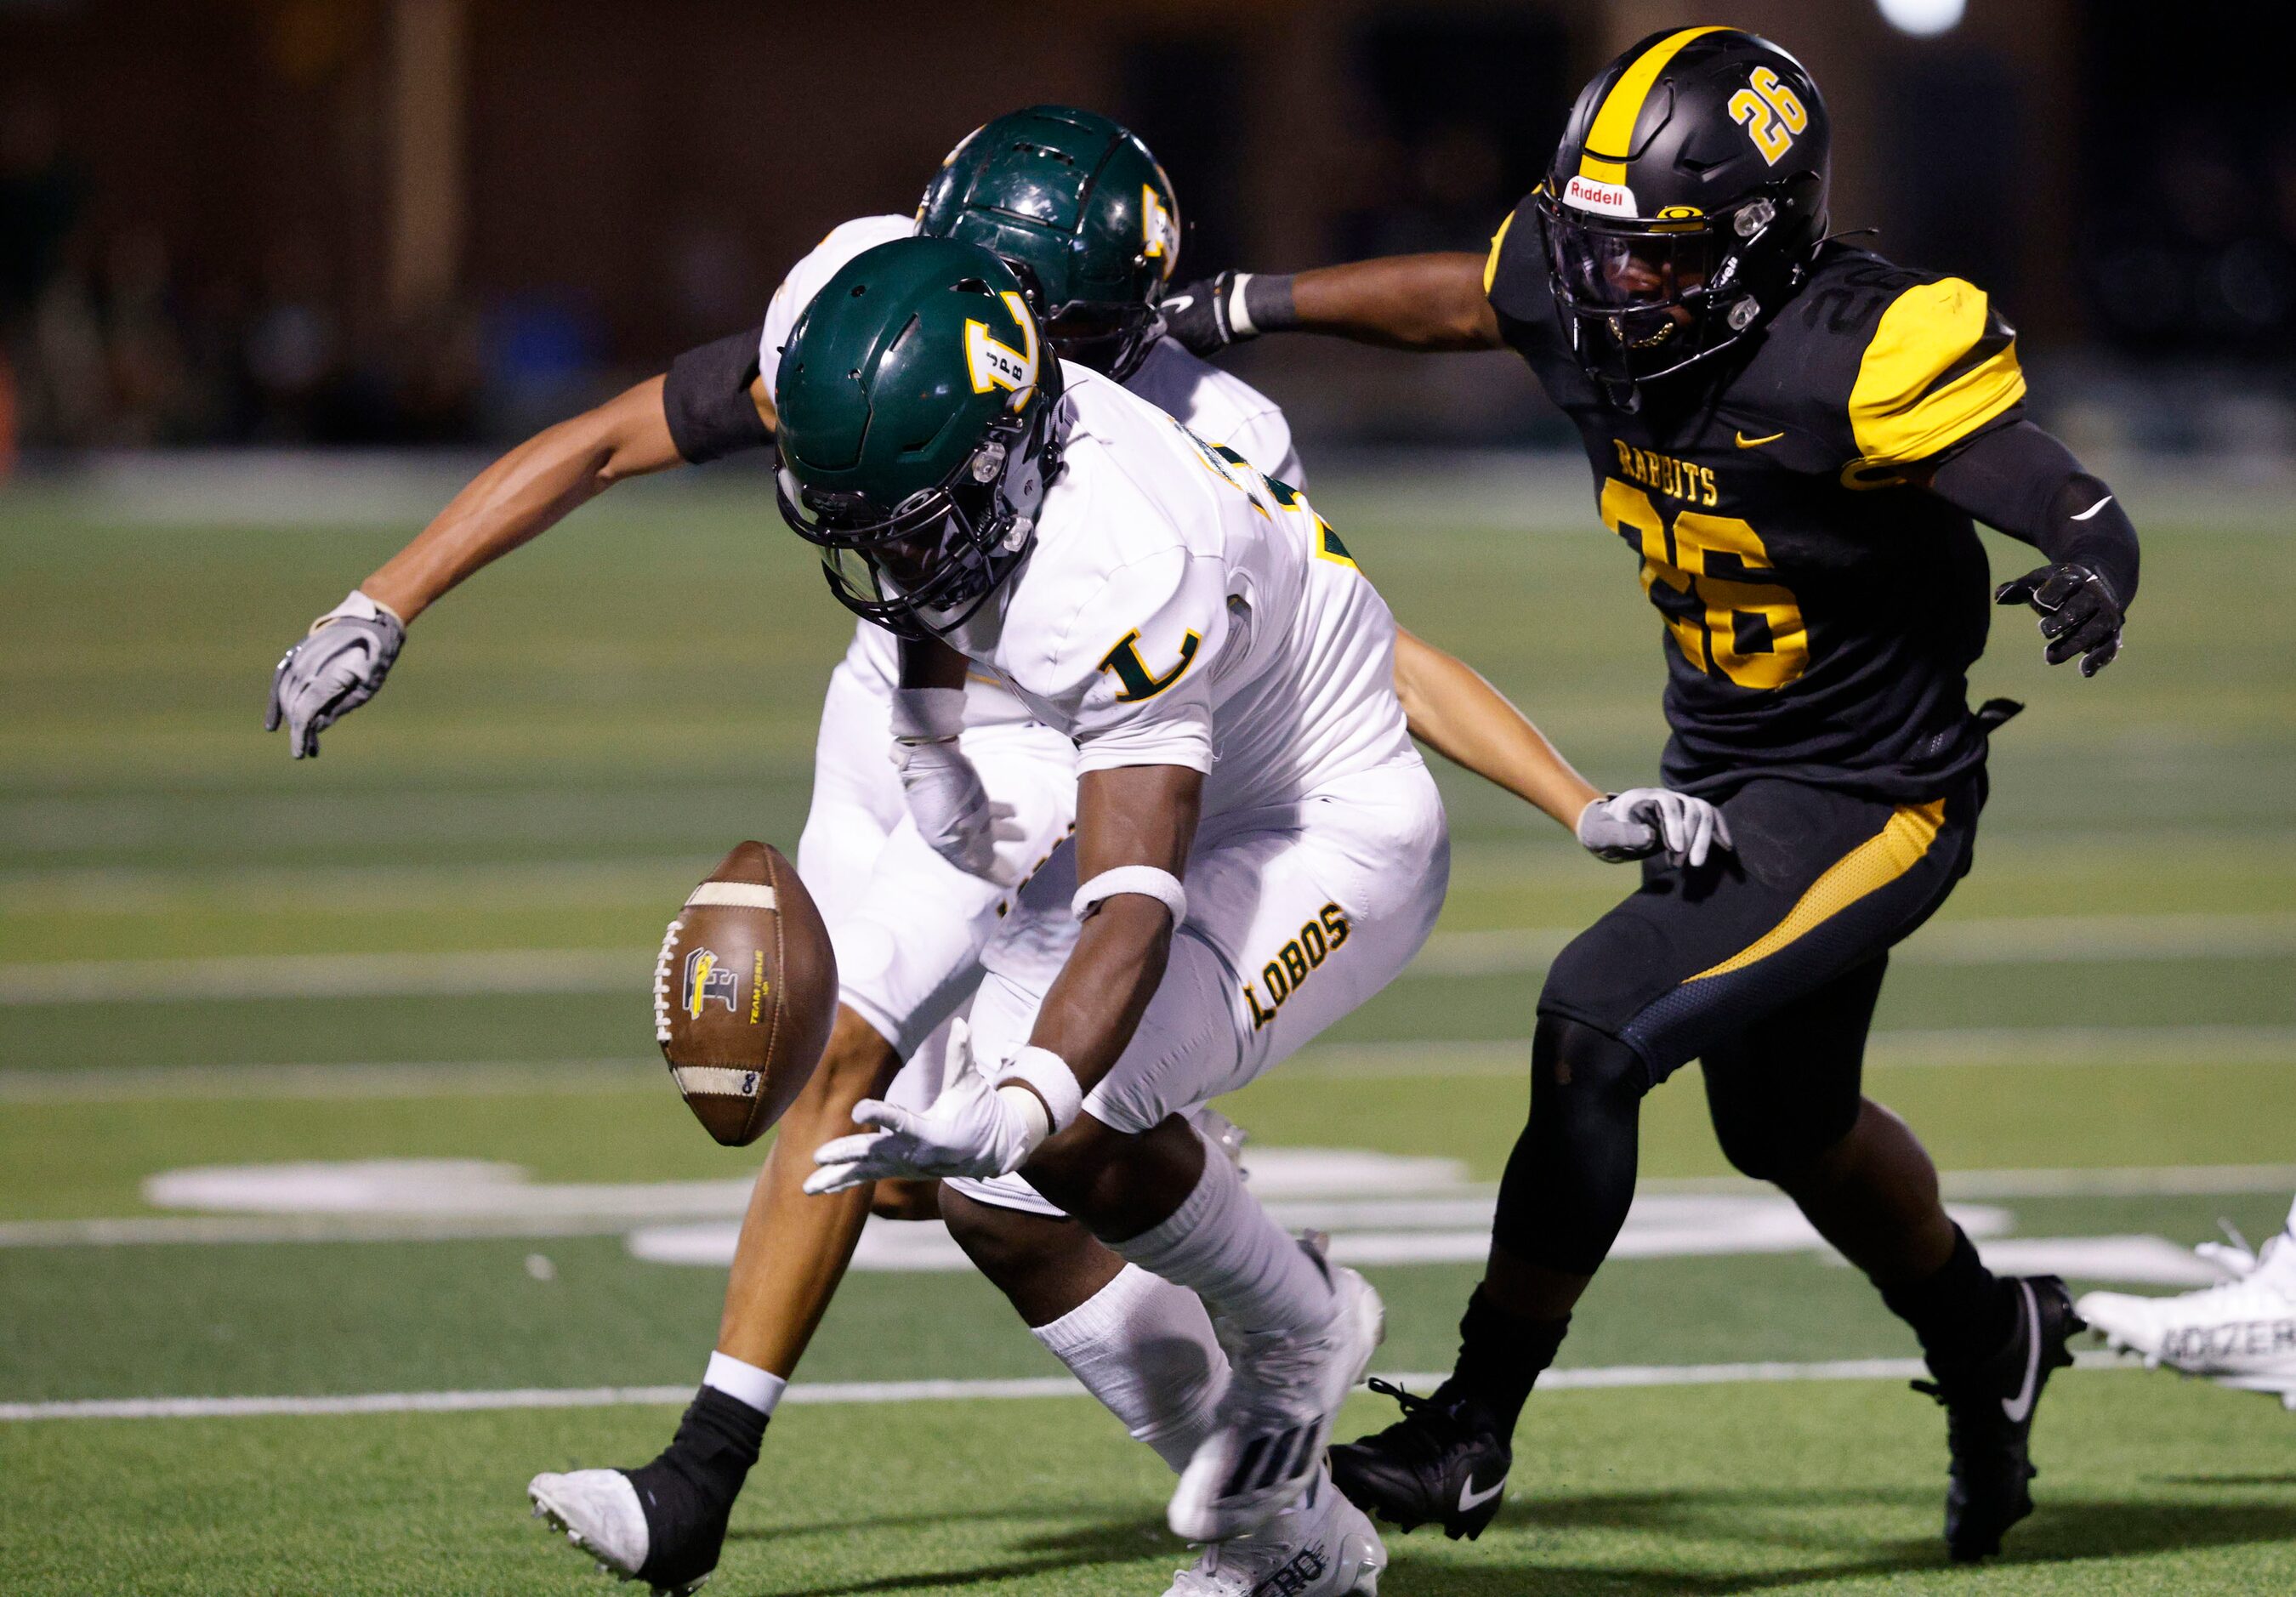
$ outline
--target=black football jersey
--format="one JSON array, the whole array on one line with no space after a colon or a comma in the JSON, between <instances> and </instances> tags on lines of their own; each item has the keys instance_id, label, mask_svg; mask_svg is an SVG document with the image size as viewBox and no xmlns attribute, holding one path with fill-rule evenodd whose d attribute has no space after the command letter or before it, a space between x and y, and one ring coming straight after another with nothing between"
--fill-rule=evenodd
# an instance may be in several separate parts
<instances>
[{"instance_id":1,"label":"black football jersey","mask_svg":"<svg viewBox=\"0 0 2296 1597\"><path fill-rule=\"evenodd\" d=\"M1984 738L1966 703L1966 670L1982 650L1990 610L1987 562L1969 517L1904 480L1903 471L2020 415L2024 388L2011 330L1970 283L1906 269L1838 242L1822 247L1807 283L1766 325L1702 368L1644 387L1633 412L1607 403L1579 366L1551 291L1541 216L1527 200L1494 237L1484 283L1504 335L1578 428L1592 466L1600 519L1638 557L1641 586L1662 618L1670 740L1663 766L1668 784L1717 798L1759 776L1784 776L1904 803L1931 800L1984 758Z\"/></svg>"}]
</instances>

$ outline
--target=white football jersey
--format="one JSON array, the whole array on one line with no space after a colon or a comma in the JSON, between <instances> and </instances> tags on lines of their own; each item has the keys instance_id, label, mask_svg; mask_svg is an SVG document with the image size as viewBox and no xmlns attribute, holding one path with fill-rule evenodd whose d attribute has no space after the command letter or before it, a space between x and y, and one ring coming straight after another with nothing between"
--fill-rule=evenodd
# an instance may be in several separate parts
<instances>
[{"instance_id":1,"label":"white football jersey","mask_svg":"<svg viewBox=\"0 0 2296 1597\"><path fill-rule=\"evenodd\" d=\"M1335 777L1417 760L1393 686L1394 620L1338 537L1298 493L1092 370L1062 362L1063 470L1046 494L1034 548L1017 573L949 641L1013 692L1039 719L1076 741L1080 772L1136 765L1180 765L1207 773L1204 815L1292 805Z\"/></svg>"},{"instance_id":2,"label":"white football jersey","mask_svg":"<svg viewBox=\"0 0 2296 1597\"><path fill-rule=\"evenodd\" d=\"M1294 487L1305 487L1304 474L1280 406L1242 381L1193 355L1170 340L1159 340L1124 386L1211 443L1232 447L1266 473ZM884 215L857 218L835 227L789 272L770 301L760 340L760 370L769 397L775 394L779 360L798 317L821 287L848 262L871 247L914 234L914 217ZM899 679L898 645L893 635L865 620L857 625L846 662L873 690L889 696ZM967 724L978 725L1026 718L1027 713L1001 691L977 679L968 690Z\"/></svg>"}]
</instances>

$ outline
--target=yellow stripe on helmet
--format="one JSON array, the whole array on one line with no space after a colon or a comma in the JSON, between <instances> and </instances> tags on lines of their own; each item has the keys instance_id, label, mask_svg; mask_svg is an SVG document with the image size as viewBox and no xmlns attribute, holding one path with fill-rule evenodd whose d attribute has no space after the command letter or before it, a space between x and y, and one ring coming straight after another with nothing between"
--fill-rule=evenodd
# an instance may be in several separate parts
<instances>
[{"instance_id":1,"label":"yellow stripe on helmet","mask_svg":"<svg viewBox=\"0 0 2296 1597\"><path fill-rule=\"evenodd\" d=\"M1701 36L1730 29L1718 25L1682 29L1660 39L1629 65L1605 96L1587 135L1578 175L1590 181L1622 184L1626 179L1625 162L1632 150L1634 130L1648 95L1660 74L1684 45Z\"/></svg>"}]
</instances>

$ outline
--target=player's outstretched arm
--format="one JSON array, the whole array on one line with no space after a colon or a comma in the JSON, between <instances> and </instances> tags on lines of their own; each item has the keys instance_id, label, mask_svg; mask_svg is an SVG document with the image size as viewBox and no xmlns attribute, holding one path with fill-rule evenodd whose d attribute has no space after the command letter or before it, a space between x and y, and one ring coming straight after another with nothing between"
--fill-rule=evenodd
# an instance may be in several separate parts
<instances>
[{"instance_id":1,"label":"player's outstretched arm","mask_svg":"<svg viewBox=\"0 0 2296 1597\"><path fill-rule=\"evenodd\" d=\"M407 623L468 577L535 537L619 481L685 464L673 438L664 403L664 378L655 376L592 410L548 429L503 455L463 488L427 528L359 586L361 591Z\"/></svg>"},{"instance_id":2,"label":"player's outstretched arm","mask_svg":"<svg viewBox=\"0 0 2296 1597\"><path fill-rule=\"evenodd\" d=\"M1413 735L1451 762L1525 799L1564 826L1585 847L1604 861L1624 862L1662 851L1677 863L1702 866L1710 848L1732 847L1726 823L1717 808L1705 799L1664 789L1639 788L1608 795L1587 782L1520 709L1466 664L1398 627L1395 667L1395 685Z\"/></svg>"},{"instance_id":3,"label":"player's outstretched arm","mask_svg":"<svg viewBox=\"0 0 2296 1597\"><path fill-rule=\"evenodd\" d=\"M1168 332L1193 352L1204 356L1261 334L1277 332L1319 332L1390 348L1428 352L1496 349L1503 346L1499 325L1485 290L1483 257L1468 253L1448 252L1375 258L1288 274L1228 272L1185 285L1165 298L1160 308Z\"/></svg>"},{"instance_id":4,"label":"player's outstretched arm","mask_svg":"<svg viewBox=\"0 0 2296 1597\"><path fill-rule=\"evenodd\" d=\"M294 758L317 756L319 732L373 697L398 655L408 624L432 602L470 575L534 537L617 481L683 463L664 408L664 379L655 377L582 415L548 429L497 460L461 492L431 523L285 652L275 669L266 718L266 731L286 725Z\"/></svg>"},{"instance_id":5,"label":"player's outstretched arm","mask_svg":"<svg viewBox=\"0 0 2296 1597\"><path fill-rule=\"evenodd\" d=\"M1395 684L1413 736L1448 760L1535 806L1568 830L1574 830L1586 807L1604 796L1570 765L1527 716L1467 664L1398 627L1395 652Z\"/></svg>"},{"instance_id":6,"label":"player's outstretched arm","mask_svg":"<svg viewBox=\"0 0 2296 1597\"><path fill-rule=\"evenodd\" d=\"M1142 766L1086 771L1079 779L1076 848L1080 888L1075 904L1084 921L1076 946L1041 1005L1029 1044L1011 1060L988 1061L980 1069L960 1061L951 1085L922 1114L872 1099L857 1106L855 1120L877 1129L822 1144L805 1191L820 1193L897 1175L990 1176L1018 1170L1050 1136L1077 1122L1086 1093L1106 1076L1130 1040L1165 971L1173 932L1185 913L1180 878L1201 812L1202 774L1186 766Z\"/></svg>"},{"instance_id":7,"label":"player's outstretched arm","mask_svg":"<svg viewBox=\"0 0 2296 1597\"><path fill-rule=\"evenodd\" d=\"M1999 604L2027 604L2038 612L2051 665L2079 657L2083 676L2093 676L2119 653L2126 612L2136 594L2140 564L2137 532L2111 488L2085 470L2062 442L2030 422L2021 421L1977 436L1916 478L1931 491L1980 521L2039 549L2051 562L2000 586L1996 596Z\"/></svg>"}]
</instances>

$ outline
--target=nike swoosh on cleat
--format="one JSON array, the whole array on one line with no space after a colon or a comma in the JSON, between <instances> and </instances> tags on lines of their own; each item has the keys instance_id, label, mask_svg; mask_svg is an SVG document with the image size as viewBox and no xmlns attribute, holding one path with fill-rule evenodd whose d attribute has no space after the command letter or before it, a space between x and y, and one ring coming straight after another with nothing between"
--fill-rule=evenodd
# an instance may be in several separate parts
<instances>
[{"instance_id":1,"label":"nike swoosh on cleat","mask_svg":"<svg viewBox=\"0 0 2296 1597\"><path fill-rule=\"evenodd\" d=\"M1765 437L1757 438L1749 438L1741 430L1734 433L1736 446L1742 449L1756 447L1778 440L1785 436L1784 430L1781 430Z\"/></svg>"},{"instance_id":2,"label":"nike swoosh on cleat","mask_svg":"<svg viewBox=\"0 0 2296 1597\"><path fill-rule=\"evenodd\" d=\"M2070 519L2084 521L2092 518L2113 500L2113 495L2108 494L2085 511L2072 515Z\"/></svg>"},{"instance_id":3,"label":"nike swoosh on cleat","mask_svg":"<svg viewBox=\"0 0 2296 1597\"><path fill-rule=\"evenodd\" d=\"M2030 1282L2021 1280L2018 1283L2024 1298L2024 1309L2028 1331L2028 1360L2022 1386L2015 1399L2003 1398L2000 1403L2005 1417L2013 1423L2022 1423L2031 1413L2036 1396L2040 1357L2040 1331L2036 1298Z\"/></svg>"},{"instance_id":4,"label":"nike swoosh on cleat","mask_svg":"<svg viewBox=\"0 0 2296 1597\"><path fill-rule=\"evenodd\" d=\"M1474 1490L1472 1478L1472 1475L1463 1484L1457 1505L1460 1513L1471 1512L1498 1495L1503 1492L1505 1484L1504 1477L1488 1487L1479 1492Z\"/></svg>"}]
</instances>

